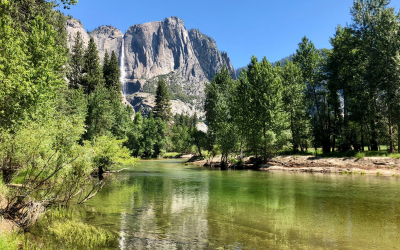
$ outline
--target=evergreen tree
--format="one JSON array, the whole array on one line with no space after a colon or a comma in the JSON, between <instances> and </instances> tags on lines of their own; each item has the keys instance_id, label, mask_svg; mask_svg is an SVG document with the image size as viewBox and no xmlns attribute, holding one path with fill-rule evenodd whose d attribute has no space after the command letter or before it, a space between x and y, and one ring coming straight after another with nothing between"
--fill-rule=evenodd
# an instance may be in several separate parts
<instances>
[{"instance_id":1,"label":"evergreen tree","mask_svg":"<svg viewBox=\"0 0 400 250\"><path fill-rule=\"evenodd\" d=\"M121 86L120 77L121 75L117 57L116 58L116 54L112 50L111 59L108 64L107 67L107 71L104 71L104 76L106 83L106 87L111 90L113 90L119 94L119 96L122 90Z\"/></svg>"},{"instance_id":2,"label":"evergreen tree","mask_svg":"<svg viewBox=\"0 0 400 250\"><path fill-rule=\"evenodd\" d=\"M109 74L110 60L109 55L107 50L106 49L103 61L103 76L105 80L107 86L107 79Z\"/></svg>"},{"instance_id":3,"label":"evergreen tree","mask_svg":"<svg viewBox=\"0 0 400 250\"><path fill-rule=\"evenodd\" d=\"M169 121L171 116L170 100L168 92L167 87L164 80L163 79L159 79L156 92L156 96L155 100L156 104L154 108L154 113L155 117L159 118L164 121Z\"/></svg>"},{"instance_id":4,"label":"evergreen tree","mask_svg":"<svg viewBox=\"0 0 400 250\"><path fill-rule=\"evenodd\" d=\"M84 50L82 37L80 32L77 32L76 36L74 40L74 43L71 49L70 60L69 64L70 66L70 70L67 76L69 81L69 84L70 88L75 88L75 89L79 87L83 74L84 58L84 54L85 50Z\"/></svg>"},{"instance_id":5,"label":"evergreen tree","mask_svg":"<svg viewBox=\"0 0 400 250\"><path fill-rule=\"evenodd\" d=\"M85 92L88 95L95 91L96 86L100 85L104 83L102 68L100 64L100 61L97 48L93 38L91 38L89 42L88 47L84 56L85 64L84 62L83 73L86 74L82 77L81 84L84 88Z\"/></svg>"}]
</instances>

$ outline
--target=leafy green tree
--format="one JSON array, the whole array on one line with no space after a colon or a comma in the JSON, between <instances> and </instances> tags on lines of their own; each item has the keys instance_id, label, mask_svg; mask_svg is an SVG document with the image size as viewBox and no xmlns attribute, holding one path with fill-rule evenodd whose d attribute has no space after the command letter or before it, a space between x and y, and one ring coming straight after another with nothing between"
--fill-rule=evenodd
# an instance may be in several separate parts
<instances>
[{"instance_id":1,"label":"leafy green tree","mask_svg":"<svg viewBox=\"0 0 400 250\"><path fill-rule=\"evenodd\" d=\"M233 99L233 104L234 120L238 127L238 132L240 135L240 159L244 158L243 157L243 149L245 146L246 140L249 136L249 132L252 126L251 123L250 100L250 86L248 82L247 75L247 71L243 69L239 77L235 91Z\"/></svg>"},{"instance_id":2,"label":"leafy green tree","mask_svg":"<svg viewBox=\"0 0 400 250\"><path fill-rule=\"evenodd\" d=\"M291 142L293 147L293 151L295 154L300 146L303 152L306 147L305 141L308 139L308 130L307 132L309 121L308 116L306 112L306 109L304 96L305 84L302 77L302 73L299 66L291 61L286 61L282 71L282 82L284 89L282 96L282 98L284 105L284 109L289 115L290 127L292 138Z\"/></svg>"},{"instance_id":3,"label":"leafy green tree","mask_svg":"<svg viewBox=\"0 0 400 250\"><path fill-rule=\"evenodd\" d=\"M81 80L83 76L84 56L84 49L83 45L84 45L80 32L77 32L76 36L74 40L74 43L71 49L70 60L69 62L70 70L67 75L67 77L69 81L69 86L72 88L77 88L80 86Z\"/></svg>"},{"instance_id":4,"label":"leafy green tree","mask_svg":"<svg viewBox=\"0 0 400 250\"><path fill-rule=\"evenodd\" d=\"M0 40L0 60L1 64L0 69L0 126L3 128L9 128L13 125L25 119L30 118L45 104L47 100L54 98L59 87L65 84L65 76L63 67L66 61L64 48L56 44L54 39L55 33L51 26L47 24L43 18L39 17L29 25L30 32L27 34L17 27L13 27L11 18L7 12L9 5L6 3L1 3L0 17L3 23L0 28L1 35Z\"/></svg>"},{"instance_id":5,"label":"leafy green tree","mask_svg":"<svg viewBox=\"0 0 400 250\"><path fill-rule=\"evenodd\" d=\"M150 111L148 116L147 119L144 119L142 127L142 138L141 136L142 141L140 143L144 157L150 157L154 155L154 146L156 142L156 140L157 126L156 121L152 113L152 111Z\"/></svg>"},{"instance_id":6,"label":"leafy green tree","mask_svg":"<svg viewBox=\"0 0 400 250\"><path fill-rule=\"evenodd\" d=\"M253 126L251 133L251 142L257 147L262 150L264 161L266 161L278 151L280 146L274 143L276 137L278 142L280 137L283 131L287 128L287 116L283 109L282 94L283 88L281 74L281 68L277 67L273 68L269 61L264 57L262 61L258 62L257 58L253 55L251 62L248 66L247 76L250 87L250 99L251 105L250 109Z\"/></svg>"},{"instance_id":7,"label":"leafy green tree","mask_svg":"<svg viewBox=\"0 0 400 250\"><path fill-rule=\"evenodd\" d=\"M85 124L86 124L86 132L83 138L86 140L91 140L97 137L105 135L110 135L112 129L115 124L115 116L113 106L111 99L111 93L104 85L100 85L96 87L95 91L91 93L88 97L88 111Z\"/></svg>"},{"instance_id":8,"label":"leafy green tree","mask_svg":"<svg viewBox=\"0 0 400 250\"><path fill-rule=\"evenodd\" d=\"M235 82L232 78L227 68L223 67L220 72L216 73L210 84L207 84L205 89L206 97L204 108L206 112L206 119L209 125L209 129L210 133L215 133L216 144L218 145L221 151L221 165L223 168L227 167L228 159L229 154L235 151L237 147L238 138L237 127L234 121L233 104L232 98L235 88Z\"/></svg>"},{"instance_id":9,"label":"leafy green tree","mask_svg":"<svg viewBox=\"0 0 400 250\"><path fill-rule=\"evenodd\" d=\"M154 108L154 115L164 121L169 121L171 116L170 100L167 87L165 82L162 78L160 79L159 79L157 87L155 100L156 104Z\"/></svg>"},{"instance_id":10,"label":"leafy green tree","mask_svg":"<svg viewBox=\"0 0 400 250\"><path fill-rule=\"evenodd\" d=\"M327 60L326 61L328 51L318 51L310 40L304 37L298 48L294 57L294 62L298 63L301 69L303 80L306 84L305 97L308 102L307 104L308 111L312 119L312 128L314 139L314 147L316 148L321 145L325 154L331 151L331 136L332 132L331 121L331 104L327 97L327 88L326 83L327 81L325 71Z\"/></svg>"},{"instance_id":11,"label":"leafy green tree","mask_svg":"<svg viewBox=\"0 0 400 250\"><path fill-rule=\"evenodd\" d=\"M82 77L81 84L84 89L86 94L88 95L95 91L96 87L103 84L104 82L102 68L100 64L100 60L97 48L93 38L91 38L89 42L88 47L84 56L85 63L83 69L84 76Z\"/></svg>"},{"instance_id":12,"label":"leafy green tree","mask_svg":"<svg viewBox=\"0 0 400 250\"><path fill-rule=\"evenodd\" d=\"M133 155L137 157L141 155L143 151L142 143L144 142L143 133L144 120L141 112L140 111L135 114L132 126L128 131L127 138L128 136L127 147L133 150Z\"/></svg>"}]
</instances>

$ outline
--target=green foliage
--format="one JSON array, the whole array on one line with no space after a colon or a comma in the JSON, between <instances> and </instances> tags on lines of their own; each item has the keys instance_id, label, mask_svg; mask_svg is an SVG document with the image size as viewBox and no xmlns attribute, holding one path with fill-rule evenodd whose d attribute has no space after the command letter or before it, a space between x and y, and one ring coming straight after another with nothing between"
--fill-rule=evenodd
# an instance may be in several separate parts
<instances>
[{"instance_id":1,"label":"green foliage","mask_svg":"<svg viewBox=\"0 0 400 250\"><path fill-rule=\"evenodd\" d=\"M205 89L206 97L204 108L206 112L206 119L209 124L208 130L215 135L216 143L220 149L222 154L221 159L222 165L226 166L227 164L229 153L233 151L237 146L238 139L237 132L237 125L234 120L234 113L232 107L234 102L232 98L235 87L235 82L232 78L227 68L223 67L220 72L216 74L210 84L207 84Z\"/></svg>"},{"instance_id":2,"label":"green foliage","mask_svg":"<svg viewBox=\"0 0 400 250\"><path fill-rule=\"evenodd\" d=\"M0 81L0 124L1 128L8 128L21 121L28 118L32 119L34 115L43 104L55 97L58 88L64 84L63 73L63 66L65 63L64 48L56 44L54 39L55 33L51 26L47 24L43 18L37 17L29 27L30 33L26 34L20 28L12 26L12 21L9 15L4 10L8 8L6 3L1 2L2 10L0 13L0 19L2 23L0 27L1 36L0 41Z\"/></svg>"},{"instance_id":3,"label":"green foliage","mask_svg":"<svg viewBox=\"0 0 400 250\"><path fill-rule=\"evenodd\" d=\"M6 232L2 232L0 235L0 249L7 250L14 250L19 248L20 239L16 233L11 234Z\"/></svg>"},{"instance_id":4,"label":"green foliage","mask_svg":"<svg viewBox=\"0 0 400 250\"><path fill-rule=\"evenodd\" d=\"M84 54L85 52L84 47L84 43L80 32L77 32L76 36L74 39L74 43L71 49L69 65L70 66L69 71L67 74L67 77L69 81L69 86L72 88L78 88L80 85L83 76L84 58Z\"/></svg>"},{"instance_id":5,"label":"green foliage","mask_svg":"<svg viewBox=\"0 0 400 250\"><path fill-rule=\"evenodd\" d=\"M94 92L97 86L101 86L104 82L102 68L100 64L100 60L96 46L93 38L91 38L89 42L88 47L84 56L84 64L83 71L84 75L81 80L81 84L84 89L86 94L90 94Z\"/></svg>"},{"instance_id":6,"label":"green foliage","mask_svg":"<svg viewBox=\"0 0 400 250\"><path fill-rule=\"evenodd\" d=\"M181 153L175 152L169 152L164 154L163 153L163 158L176 158L181 155Z\"/></svg>"},{"instance_id":7,"label":"green foliage","mask_svg":"<svg viewBox=\"0 0 400 250\"><path fill-rule=\"evenodd\" d=\"M170 100L168 92L167 87L164 80L161 78L158 83L157 87L155 100L156 104L154 108L154 117L159 118L163 121L169 121L171 116Z\"/></svg>"},{"instance_id":8,"label":"green foliage","mask_svg":"<svg viewBox=\"0 0 400 250\"><path fill-rule=\"evenodd\" d=\"M123 147L124 140L119 140L112 136L102 136L96 137L90 141L85 141L85 145L87 145L90 152L94 154L93 161L95 167L102 168L105 172L105 170L109 170L110 167L114 165L133 165L136 161L136 159L131 157L129 148Z\"/></svg>"},{"instance_id":9,"label":"green foliage","mask_svg":"<svg viewBox=\"0 0 400 250\"><path fill-rule=\"evenodd\" d=\"M90 140L97 136L100 136L109 134L115 123L115 117L113 112L111 92L103 85L100 85L96 87L95 91L91 93L88 97L88 111L86 121L87 130L84 136L85 140Z\"/></svg>"},{"instance_id":10,"label":"green foliage","mask_svg":"<svg viewBox=\"0 0 400 250\"><path fill-rule=\"evenodd\" d=\"M358 160L364 157L365 157L365 153L361 152L358 152L355 156L356 159Z\"/></svg>"},{"instance_id":11,"label":"green foliage","mask_svg":"<svg viewBox=\"0 0 400 250\"><path fill-rule=\"evenodd\" d=\"M282 100L284 104L284 109L289 115L291 135L292 136L291 141L294 153L298 152L298 148L300 147L302 152L304 152L308 146L309 134L309 117L306 111L305 101L305 97L303 93L306 87L302 77L302 73L300 68L297 64L290 61L286 61L285 65L283 66L282 73L284 92L283 90Z\"/></svg>"},{"instance_id":12,"label":"green foliage","mask_svg":"<svg viewBox=\"0 0 400 250\"><path fill-rule=\"evenodd\" d=\"M120 71L118 60L114 51L112 51L111 58L110 60L107 52L107 50L104 58L103 69L103 73L105 81L105 86L110 90L112 90L116 92L116 93L120 93L121 92Z\"/></svg>"}]
</instances>

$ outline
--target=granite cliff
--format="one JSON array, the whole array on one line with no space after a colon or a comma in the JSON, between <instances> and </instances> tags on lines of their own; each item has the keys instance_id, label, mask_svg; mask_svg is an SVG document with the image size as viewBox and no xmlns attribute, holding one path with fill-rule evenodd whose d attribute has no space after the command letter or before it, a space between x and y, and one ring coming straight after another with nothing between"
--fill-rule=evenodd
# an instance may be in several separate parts
<instances>
[{"instance_id":1,"label":"granite cliff","mask_svg":"<svg viewBox=\"0 0 400 250\"><path fill-rule=\"evenodd\" d=\"M68 20L67 27L70 45L72 45L74 36L80 31L86 43L92 36L99 50L99 55L102 61L106 49L110 54L113 49L120 61L120 65L124 63L125 75L124 82L126 99L133 105L136 111L141 109L147 111L153 107L153 101L157 83L159 77L164 78L171 92L172 106L173 113L185 113L190 115L195 112L203 117L204 113L202 109L205 84L211 81L214 74L226 65L235 79L236 77L235 71L226 52L222 52L218 50L216 42L196 29L187 30L182 20L176 17L171 17L163 20L131 26L124 34L119 30L111 26L101 26L88 34L78 20L72 19ZM125 59L121 62L121 44L124 44Z\"/></svg>"}]
</instances>

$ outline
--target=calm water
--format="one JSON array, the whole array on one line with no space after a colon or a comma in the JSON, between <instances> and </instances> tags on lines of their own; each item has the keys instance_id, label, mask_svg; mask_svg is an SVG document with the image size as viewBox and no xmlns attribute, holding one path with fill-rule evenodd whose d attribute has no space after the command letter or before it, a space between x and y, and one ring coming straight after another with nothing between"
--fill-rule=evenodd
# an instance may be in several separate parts
<instances>
[{"instance_id":1,"label":"calm water","mask_svg":"<svg viewBox=\"0 0 400 250\"><path fill-rule=\"evenodd\" d=\"M105 189L83 207L94 215L89 218L89 223L120 232L121 238L115 248L126 249L400 249L400 179L369 176L352 176L329 174L312 174L246 171L221 171L184 165L180 160L168 160L164 161L143 161L133 169L116 174L118 181Z\"/></svg>"}]
</instances>

